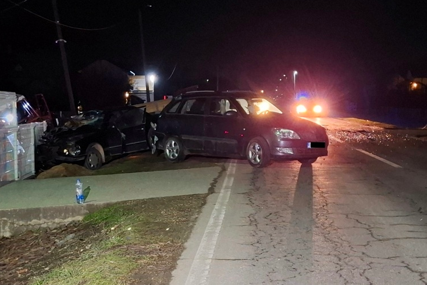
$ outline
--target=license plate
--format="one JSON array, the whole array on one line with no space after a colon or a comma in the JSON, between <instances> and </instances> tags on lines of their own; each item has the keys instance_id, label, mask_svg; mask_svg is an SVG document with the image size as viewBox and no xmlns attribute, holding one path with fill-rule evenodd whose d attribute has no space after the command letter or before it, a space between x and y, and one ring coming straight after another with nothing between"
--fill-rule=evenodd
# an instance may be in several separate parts
<instances>
[{"instance_id":1,"label":"license plate","mask_svg":"<svg viewBox=\"0 0 427 285\"><path fill-rule=\"evenodd\" d=\"M325 148L325 142L308 142L307 144L307 148Z\"/></svg>"}]
</instances>

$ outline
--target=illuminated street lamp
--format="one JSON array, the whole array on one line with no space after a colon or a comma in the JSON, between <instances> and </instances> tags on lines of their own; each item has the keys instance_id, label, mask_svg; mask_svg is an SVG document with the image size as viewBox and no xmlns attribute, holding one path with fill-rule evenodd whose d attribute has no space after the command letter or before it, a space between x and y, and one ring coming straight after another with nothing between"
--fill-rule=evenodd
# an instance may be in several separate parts
<instances>
[{"instance_id":1,"label":"illuminated street lamp","mask_svg":"<svg viewBox=\"0 0 427 285\"><path fill-rule=\"evenodd\" d=\"M296 98L296 75L299 73L297 71L293 71L293 76L294 90L294 94Z\"/></svg>"},{"instance_id":2,"label":"illuminated street lamp","mask_svg":"<svg viewBox=\"0 0 427 285\"><path fill-rule=\"evenodd\" d=\"M156 80L156 75L155 74L151 74L149 75L149 79L154 85L154 83Z\"/></svg>"},{"instance_id":3,"label":"illuminated street lamp","mask_svg":"<svg viewBox=\"0 0 427 285\"><path fill-rule=\"evenodd\" d=\"M154 85L157 80L157 76L154 74L152 73L148 75L148 79L150 88L148 89L151 89L153 93L153 101L154 99Z\"/></svg>"}]
</instances>

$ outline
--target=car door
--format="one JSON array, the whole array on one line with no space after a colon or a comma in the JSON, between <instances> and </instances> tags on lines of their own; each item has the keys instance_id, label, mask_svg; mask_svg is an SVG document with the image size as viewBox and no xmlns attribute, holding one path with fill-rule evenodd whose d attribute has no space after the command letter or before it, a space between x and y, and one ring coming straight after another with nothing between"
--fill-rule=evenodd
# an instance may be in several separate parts
<instances>
[{"instance_id":1,"label":"car door","mask_svg":"<svg viewBox=\"0 0 427 285\"><path fill-rule=\"evenodd\" d=\"M123 142L123 153L129 153L148 149L148 145L146 133L145 128L144 113L144 109L140 108L129 108L121 111L121 119L124 123L122 128L120 130L122 134Z\"/></svg>"},{"instance_id":2,"label":"car door","mask_svg":"<svg viewBox=\"0 0 427 285\"><path fill-rule=\"evenodd\" d=\"M208 113L205 119L205 133L204 146L206 153L218 156L226 156L238 154L238 146L244 135L244 131L241 125L243 118L233 102L224 97L216 97L210 99Z\"/></svg>"},{"instance_id":3,"label":"car door","mask_svg":"<svg viewBox=\"0 0 427 285\"><path fill-rule=\"evenodd\" d=\"M181 137L184 147L188 152L197 154L204 152L203 145L204 147L204 128L205 112L206 98L189 98L184 101L181 109L179 114L177 115L178 123L177 127L179 136Z\"/></svg>"},{"instance_id":4,"label":"car door","mask_svg":"<svg viewBox=\"0 0 427 285\"><path fill-rule=\"evenodd\" d=\"M114 156L115 155L119 155L123 153L123 134L121 131L124 125L121 119L119 111L115 111L107 114L105 118L106 123L105 132L105 138L106 144L103 149L110 155Z\"/></svg>"}]
</instances>

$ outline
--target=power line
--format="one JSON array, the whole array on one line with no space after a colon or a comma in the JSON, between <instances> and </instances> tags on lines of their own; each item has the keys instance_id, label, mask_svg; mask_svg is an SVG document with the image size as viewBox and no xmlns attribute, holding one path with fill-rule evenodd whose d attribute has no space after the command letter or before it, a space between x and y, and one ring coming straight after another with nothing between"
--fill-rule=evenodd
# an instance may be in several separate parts
<instances>
[{"instance_id":1,"label":"power line","mask_svg":"<svg viewBox=\"0 0 427 285\"><path fill-rule=\"evenodd\" d=\"M77 30L90 31L97 31L109 29L114 27L117 25L112 25L107 27L91 29L86 28L82 28L58 23L52 20L42 16L25 8L24 8L20 5L28 1L26 0L25 0L19 3L14 3L14 2L10 0L5 0L11 3L16 7L20 8L29 13L44 20L54 24L57 25L68 28ZM5 11L9 10L14 7L10 7L0 12L1 13L3 13Z\"/></svg>"},{"instance_id":2,"label":"power line","mask_svg":"<svg viewBox=\"0 0 427 285\"><path fill-rule=\"evenodd\" d=\"M27 1L28 0L25 0L21 2L16 4L14 3L13 3L14 5L1 11L0 10L0 14L5 12L11 9L15 8L23 3Z\"/></svg>"},{"instance_id":3,"label":"power line","mask_svg":"<svg viewBox=\"0 0 427 285\"><path fill-rule=\"evenodd\" d=\"M173 69L171 74L170 75L167 79L168 80L170 80L174 73L176 69L177 65L177 63L176 63Z\"/></svg>"}]
</instances>

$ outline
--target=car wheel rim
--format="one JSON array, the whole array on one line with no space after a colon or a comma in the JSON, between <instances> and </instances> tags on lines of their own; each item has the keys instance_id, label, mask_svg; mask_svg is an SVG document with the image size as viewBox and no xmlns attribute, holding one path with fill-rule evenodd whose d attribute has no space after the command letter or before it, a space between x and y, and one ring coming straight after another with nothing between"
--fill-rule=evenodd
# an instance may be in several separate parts
<instances>
[{"instance_id":1,"label":"car wheel rim","mask_svg":"<svg viewBox=\"0 0 427 285\"><path fill-rule=\"evenodd\" d=\"M88 156L88 163L91 169L92 168L96 168L99 164L99 160L97 155L92 153L91 152Z\"/></svg>"},{"instance_id":2,"label":"car wheel rim","mask_svg":"<svg viewBox=\"0 0 427 285\"><path fill-rule=\"evenodd\" d=\"M179 153L179 146L177 142L173 140L171 141L169 141L166 147L166 152L167 156L171 159L176 159L178 157Z\"/></svg>"},{"instance_id":3,"label":"car wheel rim","mask_svg":"<svg viewBox=\"0 0 427 285\"><path fill-rule=\"evenodd\" d=\"M262 160L262 147L257 143L252 143L249 148L248 155L248 157L251 163L254 164L260 164Z\"/></svg>"}]
</instances>

